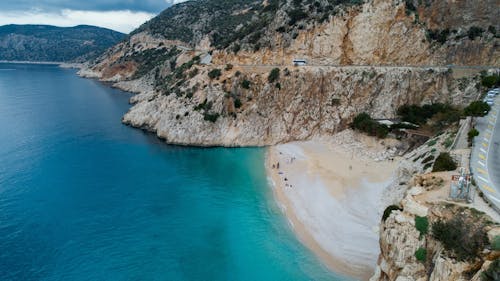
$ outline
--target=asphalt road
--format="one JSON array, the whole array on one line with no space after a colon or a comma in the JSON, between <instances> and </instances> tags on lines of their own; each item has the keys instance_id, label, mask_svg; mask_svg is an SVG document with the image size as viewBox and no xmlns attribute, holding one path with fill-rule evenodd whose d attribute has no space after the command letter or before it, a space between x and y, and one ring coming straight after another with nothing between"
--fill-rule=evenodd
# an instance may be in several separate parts
<instances>
[{"instance_id":1,"label":"asphalt road","mask_svg":"<svg viewBox=\"0 0 500 281\"><path fill-rule=\"evenodd\" d=\"M471 166L476 183L490 203L495 206L497 211L500 212L500 115L500 97L496 97L495 104L490 112L487 116L481 118L477 118L476 129L479 129L480 135L474 139L474 146L472 151Z\"/></svg>"}]
</instances>

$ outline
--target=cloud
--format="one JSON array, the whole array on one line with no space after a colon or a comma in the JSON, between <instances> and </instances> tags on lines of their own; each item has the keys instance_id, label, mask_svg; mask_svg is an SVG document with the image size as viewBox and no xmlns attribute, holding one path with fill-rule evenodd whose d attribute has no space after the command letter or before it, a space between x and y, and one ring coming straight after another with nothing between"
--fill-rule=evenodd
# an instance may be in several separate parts
<instances>
[{"instance_id":1,"label":"cloud","mask_svg":"<svg viewBox=\"0 0 500 281\"><path fill-rule=\"evenodd\" d=\"M25 11L12 11L4 12L0 11L0 25L11 24L43 24L59 26L91 25L103 27L126 33L128 33L138 27L143 23L155 16L155 14L144 12L126 10L110 11L100 11L78 10L64 9L59 12L44 12L39 10Z\"/></svg>"},{"instance_id":2,"label":"cloud","mask_svg":"<svg viewBox=\"0 0 500 281\"><path fill-rule=\"evenodd\" d=\"M180 3L188 1L189 0L165 0L166 3L170 5L174 5Z\"/></svg>"}]
</instances>

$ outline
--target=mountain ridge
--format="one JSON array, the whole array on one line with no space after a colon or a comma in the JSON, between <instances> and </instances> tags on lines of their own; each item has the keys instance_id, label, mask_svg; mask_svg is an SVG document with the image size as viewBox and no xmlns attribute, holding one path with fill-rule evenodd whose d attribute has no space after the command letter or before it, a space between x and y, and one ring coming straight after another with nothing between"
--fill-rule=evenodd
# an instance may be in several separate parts
<instances>
[{"instance_id":1,"label":"mountain ridge","mask_svg":"<svg viewBox=\"0 0 500 281\"><path fill-rule=\"evenodd\" d=\"M11 61L30 61L77 62L82 62L98 56L106 49L112 46L125 38L125 34L105 28L87 25L79 25L71 27L61 27L49 25L17 25L11 24L9 25L0 26L0 60Z\"/></svg>"}]
</instances>

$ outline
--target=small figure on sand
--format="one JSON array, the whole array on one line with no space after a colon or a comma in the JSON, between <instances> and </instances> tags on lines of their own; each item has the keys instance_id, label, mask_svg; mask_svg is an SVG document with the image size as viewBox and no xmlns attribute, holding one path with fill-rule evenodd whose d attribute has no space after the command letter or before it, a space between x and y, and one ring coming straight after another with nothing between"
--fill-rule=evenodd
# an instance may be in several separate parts
<instances>
[{"instance_id":1,"label":"small figure on sand","mask_svg":"<svg viewBox=\"0 0 500 281\"><path fill-rule=\"evenodd\" d=\"M276 165L277 169L279 169L280 165L278 161Z\"/></svg>"}]
</instances>

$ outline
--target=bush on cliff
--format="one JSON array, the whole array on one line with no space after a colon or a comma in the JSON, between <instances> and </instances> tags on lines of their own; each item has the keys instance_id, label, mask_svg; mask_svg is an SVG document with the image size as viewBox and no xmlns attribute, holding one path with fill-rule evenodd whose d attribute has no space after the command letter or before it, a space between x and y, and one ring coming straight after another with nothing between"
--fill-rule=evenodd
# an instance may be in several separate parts
<instances>
[{"instance_id":1,"label":"bush on cliff","mask_svg":"<svg viewBox=\"0 0 500 281\"><path fill-rule=\"evenodd\" d=\"M211 79L216 79L220 77L221 75L221 70L219 69L214 69L209 72L208 73L208 77Z\"/></svg>"},{"instance_id":2,"label":"bush on cliff","mask_svg":"<svg viewBox=\"0 0 500 281\"><path fill-rule=\"evenodd\" d=\"M460 217L456 217L450 220L439 220L432 224L432 236L437 240L442 243L445 249L454 253L459 260L472 260L476 258L484 248L488 241L486 233L483 228L474 226L470 222L466 222Z\"/></svg>"},{"instance_id":3,"label":"bush on cliff","mask_svg":"<svg viewBox=\"0 0 500 281\"><path fill-rule=\"evenodd\" d=\"M500 85L500 75L498 74L494 74L492 75L483 75L481 81L481 83L484 87L489 88Z\"/></svg>"},{"instance_id":4,"label":"bush on cliff","mask_svg":"<svg viewBox=\"0 0 500 281\"><path fill-rule=\"evenodd\" d=\"M481 275L481 280L484 281L495 281L500 280L500 258L498 258L492 262L486 271L484 271Z\"/></svg>"},{"instance_id":5,"label":"bush on cliff","mask_svg":"<svg viewBox=\"0 0 500 281\"><path fill-rule=\"evenodd\" d=\"M426 261L427 251L425 248L420 247L415 253L415 256L418 261L424 262Z\"/></svg>"},{"instance_id":6,"label":"bush on cliff","mask_svg":"<svg viewBox=\"0 0 500 281\"><path fill-rule=\"evenodd\" d=\"M481 117L486 115L491 109L490 105L482 101L473 101L473 102L468 105L468 106L464 108L464 114L467 116Z\"/></svg>"},{"instance_id":7,"label":"bush on cliff","mask_svg":"<svg viewBox=\"0 0 500 281\"><path fill-rule=\"evenodd\" d=\"M443 152L437 157L434 163L433 169L432 172L448 171L452 171L456 169L457 165L449 153L445 152Z\"/></svg>"},{"instance_id":8,"label":"bush on cliff","mask_svg":"<svg viewBox=\"0 0 500 281\"><path fill-rule=\"evenodd\" d=\"M380 138L385 138L389 132L389 128L385 125L379 123L371 118L369 114L368 114L364 112L359 114L353 119L351 126L354 129L367 133L367 134L372 136L376 136Z\"/></svg>"},{"instance_id":9,"label":"bush on cliff","mask_svg":"<svg viewBox=\"0 0 500 281\"><path fill-rule=\"evenodd\" d=\"M429 218L425 217L416 216L415 219L415 226L418 231L419 231L420 235L420 237L427 234L428 232L428 228L429 224L428 219Z\"/></svg>"},{"instance_id":10,"label":"bush on cliff","mask_svg":"<svg viewBox=\"0 0 500 281\"><path fill-rule=\"evenodd\" d=\"M268 77L268 82L271 83L272 83L279 79L280 72L279 68L273 68L269 74Z\"/></svg>"},{"instance_id":11,"label":"bush on cliff","mask_svg":"<svg viewBox=\"0 0 500 281\"><path fill-rule=\"evenodd\" d=\"M399 210L401 211L402 210L399 206L395 205L390 205L385 209L382 217L382 221L385 222L388 217L389 217L392 212L392 211Z\"/></svg>"}]
</instances>

